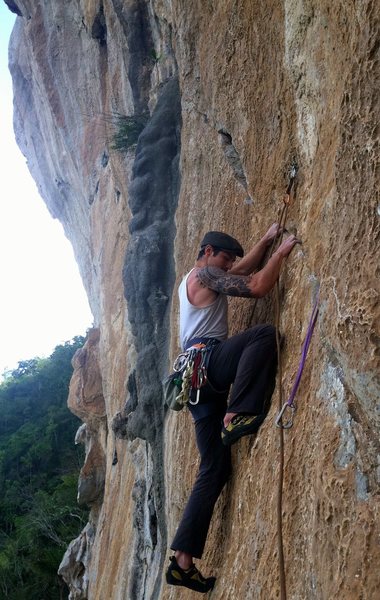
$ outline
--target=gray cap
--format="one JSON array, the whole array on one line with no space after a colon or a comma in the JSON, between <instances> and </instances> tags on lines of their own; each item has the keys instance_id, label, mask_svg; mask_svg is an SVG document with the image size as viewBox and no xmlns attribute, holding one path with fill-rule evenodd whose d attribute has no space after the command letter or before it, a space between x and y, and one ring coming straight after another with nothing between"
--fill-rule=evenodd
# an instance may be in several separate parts
<instances>
[{"instance_id":1,"label":"gray cap","mask_svg":"<svg viewBox=\"0 0 380 600\"><path fill-rule=\"evenodd\" d=\"M238 241L234 238L226 233L215 231L208 231L205 235L201 243L201 248L202 248L208 245L233 253L240 257L244 257L244 251L242 247Z\"/></svg>"}]
</instances>

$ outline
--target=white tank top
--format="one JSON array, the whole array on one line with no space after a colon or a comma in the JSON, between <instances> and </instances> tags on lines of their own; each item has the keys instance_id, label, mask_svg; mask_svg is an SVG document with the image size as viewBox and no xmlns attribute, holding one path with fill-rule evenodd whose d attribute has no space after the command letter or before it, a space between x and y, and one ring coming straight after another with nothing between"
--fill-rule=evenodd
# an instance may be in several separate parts
<instances>
[{"instance_id":1,"label":"white tank top","mask_svg":"<svg viewBox=\"0 0 380 600\"><path fill-rule=\"evenodd\" d=\"M227 295L219 294L214 302L205 307L197 307L190 303L187 293L187 281L191 270L184 278L181 283L178 290L180 305L180 342L182 350L184 350L188 341L194 338L201 337L207 337L222 340L226 339L228 335L228 319L227 315L228 307Z\"/></svg>"}]
</instances>

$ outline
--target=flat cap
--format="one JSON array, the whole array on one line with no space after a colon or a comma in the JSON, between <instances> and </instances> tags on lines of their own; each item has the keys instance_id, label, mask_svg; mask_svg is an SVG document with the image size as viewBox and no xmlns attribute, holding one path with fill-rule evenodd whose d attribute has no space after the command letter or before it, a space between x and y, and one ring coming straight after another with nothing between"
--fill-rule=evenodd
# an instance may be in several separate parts
<instances>
[{"instance_id":1,"label":"flat cap","mask_svg":"<svg viewBox=\"0 0 380 600\"><path fill-rule=\"evenodd\" d=\"M235 254L240 257L244 257L244 251L241 245L236 239L229 235L225 233L217 231L208 231L205 235L201 243L201 248L210 245Z\"/></svg>"}]
</instances>

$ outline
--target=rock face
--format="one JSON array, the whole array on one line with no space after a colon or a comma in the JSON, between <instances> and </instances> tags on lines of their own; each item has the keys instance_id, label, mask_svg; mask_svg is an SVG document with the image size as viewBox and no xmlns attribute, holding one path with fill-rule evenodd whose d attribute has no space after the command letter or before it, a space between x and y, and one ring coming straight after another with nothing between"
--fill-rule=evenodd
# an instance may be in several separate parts
<instances>
[{"instance_id":1,"label":"rock face","mask_svg":"<svg viewBox=\"0 0 380 600\"><path fill-rule=\"evenodd\" d=\"M85 345L75 353L72 361L74 372L71 380L68 401L68 408L85 422L79 429L76 435L75 443L85 443L85 461L80 473L78 485L78 504L87 504L92 506L101 504L103 497L105 478L107 441L104 436L106 412L102 386L102 380L99 365L99 346L100 332L97 328L89 331Z\"/></svg>"},{"instance_id":2,"label":"rock face","mask_svg":"<svg viewBox=\"0 0 380 600\"><path fill-rule=\"evenodd\" d=\"M282 354L284 395L292 388L316 288L320 287L320 313L297 400L298 406L293 428L285 432L283 529L288 597L299 600L374 600L379 586L380 385L379 268L380 209L378 161L379 8L375 1L258 0L189 2L178 0L75 0L68 1L13 0L6 3L18 16L10 45L10 65L14 83L16 136L53 218L59 218L72 243L96 323L83 350L76 355L69 405L85 422L76 438L86 444L86 457L79 484L79 500L92 506L90 523L66 553L59 572L70 585L70 599L192 599L193 593L169 589L161 578L170 543L191 487L198 463L189 413L165 414L160 383L177 351L177 282L193 264L201 237L207 229L227 230L248 249L278 216L293 160L300 168L286 227L304 241L291 255L281 275L281 331L286 336ZM234 475L218 501L201 569L217 576L214 599L279 598L276 531L276 501L279 470L279 437L273 424L277 411L275 396L269 416L255 439L242 439L233 449ZM230 300L231 334L260 321L274 322L273 301L270 297L259 301ZM143 117L146 123L136 146L113 149L123 116Z\"/></svg>"}]
</instances>

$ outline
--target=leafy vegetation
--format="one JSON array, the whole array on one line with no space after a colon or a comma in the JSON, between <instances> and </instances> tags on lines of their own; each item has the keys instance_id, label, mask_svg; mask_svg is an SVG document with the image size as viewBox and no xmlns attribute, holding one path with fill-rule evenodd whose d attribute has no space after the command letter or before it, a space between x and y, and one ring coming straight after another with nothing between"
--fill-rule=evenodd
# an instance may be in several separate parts
<instances>
[{"instance_id":1,"label":"leafy vegetation","mask_svg":"<svg viewBox=\"0 0 380 600\"><path fill-rule=\"evenodd\" d=\"M147 123L149 115L145 114L135 115L131 116L115 113L113 116L113 123L115 128L115 132L113 135L111 149L120 151L121 152L127 152L127 150L137 144L138 138Z\"/></svg>"},{"instance_id":2,"label":"leafy vegetation","mask_svg":"<svg viewBox=\"0 0 380 600\"><path fill-rule=\"evenodd\" d=\"M155 66L159 63L158 62L162 59L162 54L158 54L155 49L152 49L150 53L150 55L151 59Z\"/></svg>"},{"instance_id":3,"label":"leafy vegetation","mask_svg":"<svg viewBox=\"0 0 380 600\"><path fill-rule=\"evenodd\" d=\"M0 597L9 600L53 600L62 598L63 589L57 575L58 567L68 543L77 536L87 521L87 513L76 504L77 483L80 467L83 461L83 451L74 446L74 436L80 422L67 408L68 387L72 372L71 359L76 350L83 345L84 339L78 336L71 341L57 347L49 358L20 362L18 368L7 375L0 388Z\"/></svg>"}]
</instances>

